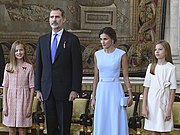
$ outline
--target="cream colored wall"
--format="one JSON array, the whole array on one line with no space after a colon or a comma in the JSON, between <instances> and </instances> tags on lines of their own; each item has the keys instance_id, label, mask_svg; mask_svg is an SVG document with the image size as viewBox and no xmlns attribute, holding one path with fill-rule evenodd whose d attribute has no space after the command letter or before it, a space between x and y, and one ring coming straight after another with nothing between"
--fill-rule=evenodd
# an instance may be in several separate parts
<instances>
[{"instance_id":1,"label":"cream colored wall","mask_svg":"<svg viewBox=\"0 0 180 135\"><path fill-rule=\"evenodd\" d=\"M180 4L179 0L168 0L167 10L166 17L165 35L165 40L166 40L170 43L171 47L171 49L173 57L173 61L176 67L176 71L177 81L178 85L177 92L180 93Z\"/></svg>"}]
</instances>

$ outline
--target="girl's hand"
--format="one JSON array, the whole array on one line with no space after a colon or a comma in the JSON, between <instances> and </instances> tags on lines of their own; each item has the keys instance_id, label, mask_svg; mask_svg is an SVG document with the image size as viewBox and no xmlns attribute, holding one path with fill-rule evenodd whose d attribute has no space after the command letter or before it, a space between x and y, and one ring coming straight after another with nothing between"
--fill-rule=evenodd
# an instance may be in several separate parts
<instances>
[{"instance_id":1,"label":"girl's hand","mask_svg":"<svg viewBox=\"0 0 180 135\"><path fill-rule=\"evenodd\" d=\"M148 112L147 107L142 107L142 116L147 119L148 119Z\"/></svg>"},{"instance_id":2,"label":"girl's hand","mask_svg":"<svg viewBox=\"0 0 180 135\"><path fill-rule=\"evenodd\" d=\"M32 114L32 107L28 107L27 110L26 117L30 117Z\"/></svg>"},{"instance_id":3,"label":"girl's hand","mask_svg":"<svg viewBox=\"0 0 180 135\"><path fill-rule=\"evenodd\" d=\"M94 96L91 100L91 107L94 111L95 107L95 101L96 103Z\"/></svg>"},{"instance_id":4,"label":"girl's hand","mask_svg":"<svg viewBox=\"0 0 180 135\"><path fill-rule=\"evenodd\" d=\"M8 111L7 107L4 107L3 110L3 114L4 116L8 116Z\"/></svg>"},{"instance_id":5,"label":"girl's hand","mask_svg":"<svg viewBox=\"0 0 180 135\"><path fill-rule=\"evenodd\" d=\"M168 109L165 113L165 121L169 121L171 118L171 111L168 111Z\"/></svg>"}]
</instances>

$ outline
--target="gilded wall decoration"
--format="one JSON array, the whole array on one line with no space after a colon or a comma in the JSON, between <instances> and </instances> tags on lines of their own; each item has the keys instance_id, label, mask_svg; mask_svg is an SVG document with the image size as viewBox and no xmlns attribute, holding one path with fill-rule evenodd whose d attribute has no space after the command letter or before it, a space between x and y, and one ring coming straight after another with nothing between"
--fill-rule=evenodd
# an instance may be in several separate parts
<instances>
[{"instance_id":1,"label":"gilded wall decoration","mask_svg":"<svg viewBox=\"0 0 180 135\"><path fill-rule=\"evenodd\" d=\"M27 54L30 61L34 66L35 64L35 56L36 44L27 42L24 42L26 46ZM0 44L2 47L4 51L5 61L5 63L8 63L9 61L9 53L11 48L11 44L13 43L7 42L0 42Z\"/></svg>"},{"instance_id":2,"label":"gilded wall decoration","mask_svg":"<svg viewBox=\"0 0 180 135\"><path fill-rule=\"evenodd\" d=\"M98 37L98 33L101 28L107 26L111 26L116 30L118 39L117 43L117 47L122 49L126 51L128 55L129 59L129 71L131 76L144 76L144 74L148 64L151 62L152 52L152 46L156 41L160 39L161 29L160 25L162 24L163 19L162 12L163 0L94 0L72 0L68 1L60 0L54 0L50 1L46 0L42 1L30 0L23 1L23 0L7 0L3 1L0 1L0 15L1 19L0 24L0 43L3 47L6 61L8 61L8 51L12 43L13 42L18 39L23 40L27 45L28 50L28 54L30 58L34 64L35 58L35 50L37 41L39 36L50 31L48 20L49 12L50 8L54 6L60 7L64 9L66 13L66 23L65 28L78 36L80 40L82 46L83 62L83 69L84 75L93 75L93 65L94 67L93 59L95 51L101 49L101 46Z\"/></svg>"},{"instance_id":3,"label":"gilded wall decoration","mask_svg":"<svg viewBox=\"0 0 180 135\"><path fill-rule=\"evenodd\" d=\"M78 0L76 1L80 4L79 5L91 7L97 6L95 7L99 6L97 7L105 6L109 6L113 4L114 2L114 0Z\"/></svg>"},{"instance_id":4,"label":"gilded wall decoration","mask_svg":"<svg viewBox=\"0 0 180 135\"><path fill-rule=\"evenodd\" d=\"M142 73L146 70L147 66L151 61L152 55L152 47L156 41L160 39L160 34L161 30L160 26L161 24L161 20L163 20L161 11L162 7L162 1L154 0L140 0L138 4L138 31L137 35L138 35L137 43L132 45L128 53L130 57L129 63L131 71L132 72L137 72L137 71Z\"/></svg>"},{"instance_id":5,"label":"gilded wall decoration","mask_svg":"<svg viewBox=\"0 0 180 135\"><path fill-rule=\"evenodd\" d=\"M6 6L7 11L11 20L14 21L23 21L21 22L28 21L33 21L48 22L49 16L49 8L47 8L47 6L30 5L22 6L14 5L10 4Z\"/></svg>"}]
</instances>

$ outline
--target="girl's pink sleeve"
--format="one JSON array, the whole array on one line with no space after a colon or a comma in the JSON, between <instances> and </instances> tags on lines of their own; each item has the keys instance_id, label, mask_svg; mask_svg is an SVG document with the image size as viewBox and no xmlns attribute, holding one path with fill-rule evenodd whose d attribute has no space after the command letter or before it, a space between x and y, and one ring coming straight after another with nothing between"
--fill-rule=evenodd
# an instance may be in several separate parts
<instances>
[{"instance_id":1,"label":"girl's pink sleeve","mask_svg":"<svg viewBox=\"0 0 180 135\"><path fill-rule=\"evenodd\" d=\"M29 88L33 88L34 86L34 73L33 66L30 67L29 78Z\"/></svg>"},{"instance_id":2,"label":"girl's pink sleeve","mask_svg":"<svg viewBox=\"0 0 180 135\"><path fill-rule=\"evenodd\" d=\"M6 64L4 72L4 76L2 86L7 87L9 87L9 74L6 70L7 68L7 64Z\"/></svg>"}]
</instances>

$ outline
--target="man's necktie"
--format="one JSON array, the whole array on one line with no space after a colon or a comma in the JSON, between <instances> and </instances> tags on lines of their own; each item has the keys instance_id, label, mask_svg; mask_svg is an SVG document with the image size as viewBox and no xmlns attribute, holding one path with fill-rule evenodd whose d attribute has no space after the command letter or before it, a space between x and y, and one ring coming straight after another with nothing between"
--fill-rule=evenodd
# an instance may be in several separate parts
<instances>
[{"instance_id":1,"label":"man's necktie","mask_svg":"<svg viewBox=\"0 0 180 135\"><path fill-rule=\"evenodd\" d=\"M51 52L52 64L54 63L55 56L57 48L57 35L59 34L54 34L54 37L51 48Z\"/></svg>"}]
</instances>

